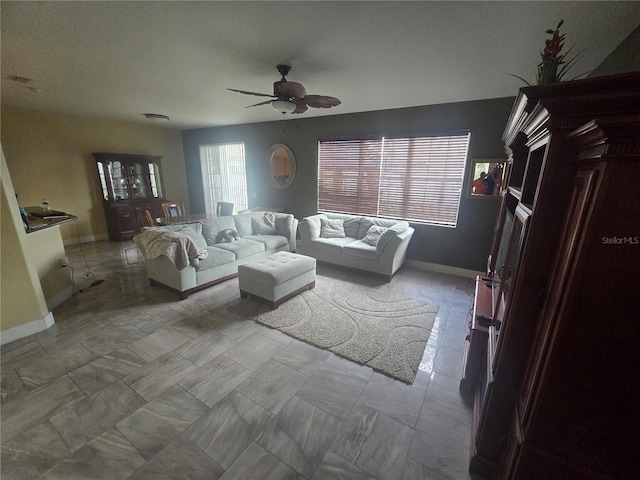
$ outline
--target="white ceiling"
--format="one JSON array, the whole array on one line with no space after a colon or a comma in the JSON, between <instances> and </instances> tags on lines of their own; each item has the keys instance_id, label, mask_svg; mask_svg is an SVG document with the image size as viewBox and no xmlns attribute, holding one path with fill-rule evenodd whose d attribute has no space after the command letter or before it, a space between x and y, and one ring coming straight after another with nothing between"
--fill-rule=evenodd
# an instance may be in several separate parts
<instances>
[{"instance_id":1,"label":"white ceiling","mask_svg":"<svg viewBox=\"0 0 640 480\"><path fill-rule=\"evenodd\" d=\"M343 104L330 110L309 109L303 117L338 114L501 97L515 95L522 82L506 74L511 73L533 80L547 31L564 18L568 46L575 45L574 51L585 51L574 74L594 69L639 25L640 2L479 2L379 2L375 1L307 2L191 2L144 1L140 2L13 2L1 1L2 104L135 122L148 122L141 114L149 112L171 116L167 127L181 129L280 120L280 115L268 106L244 108L262 99L230 92L227 87L272 93L272 83L280 78L274 66L282 62L293 66L287 79L302 83L309 93L336 96ZM12 75L34 79L26 85L6 79Z\"/></svg>"}]
</instances>

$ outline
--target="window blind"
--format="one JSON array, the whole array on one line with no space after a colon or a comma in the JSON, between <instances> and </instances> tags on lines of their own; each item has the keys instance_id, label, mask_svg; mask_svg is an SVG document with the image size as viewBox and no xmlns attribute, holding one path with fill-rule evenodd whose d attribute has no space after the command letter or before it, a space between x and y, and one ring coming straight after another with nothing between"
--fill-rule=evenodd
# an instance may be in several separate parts
<instances>
[{"instance_id":1,"label":"window blind","mask_svg":"<svg viewBox=\"0 0 640 480\"><path fill-rule=\"evenodd\" d=\"M456 226L462 187L462 183L470 136L469 132L439 136L394 138L333 140L323 140L319 142L318 183L318 211L346 213L402 219L410 221L450 226Z\"/></svg>"}]
</instances>

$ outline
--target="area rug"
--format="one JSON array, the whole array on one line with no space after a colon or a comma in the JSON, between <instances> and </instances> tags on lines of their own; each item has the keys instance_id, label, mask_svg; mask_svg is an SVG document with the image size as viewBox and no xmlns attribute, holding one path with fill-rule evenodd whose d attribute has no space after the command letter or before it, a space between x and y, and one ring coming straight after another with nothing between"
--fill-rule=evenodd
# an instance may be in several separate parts
<instances>
[{"instance_id":1,"label":"area rug","mask_svg":"<svg viewBox=\"0 0 640 480\"><path fill-rule=\"evenodd\" d=\"M386 285L370 287L343 281L334 278L317 276L315 289L305 291L280 305L278 309L272 310L266 303L254 298L242 299L228 308L232 312L334 353L355 362L368 366L377 371L408 384L413 383L439 307L426 302L401 296L391 293Z\"/></svg>"}]
</instances>

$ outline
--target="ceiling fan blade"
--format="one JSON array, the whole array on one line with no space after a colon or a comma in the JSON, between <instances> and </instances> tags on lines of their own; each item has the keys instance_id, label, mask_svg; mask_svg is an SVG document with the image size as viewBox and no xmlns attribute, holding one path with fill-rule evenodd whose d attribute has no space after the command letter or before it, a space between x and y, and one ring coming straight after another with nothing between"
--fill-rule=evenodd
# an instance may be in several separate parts
<instances>
[{"instance_id":1,"label":"ceiling fan blade","mask_svg":"<svg viewBox=\"0 0 640 480\"><path fill-rule=\"evenodd\" d=\"M340 100L334 97L318 95L307 95L304 99L307 105L311 107L318 108L330 108L341 104Z\"/></svg>"},{"instance_id":2,"label":"ceiling fan blade","mask_svg":"<svg viewBox=\"0 0 640 480\"><path fill-rule=\"evenodd\" d=\"M277 86L277 92L284 95L298 99L302 99L306 96L306 92L304 87L300 83L287 81Z\"/></svg>"},{"instance_id":3,"label":"ceiling fan blade","mask_svg":"<svg viewBox=\"0 0 640 480\"><path fill-rule=\"evenodd\" d=\"M270 104L274 101L272 100L267 100L269 101L261 102L256 104L250 105L244 108L251 108L249 107L259 106L263 105Z\"/></svg>"},{"instance_id":4,"label":"ceiling fan blade","mask_svg":"<svg viewBox=\"0 0 640 480\"><path fill-rule=\"evenodd\" d=\"M260 96L276 98L276 96L268 94L259 93L255 92L241 90L228 88L226 89L235 92L249 95Z\"/></svg>"},{"instance_id":5,"label":"ceiling fan blade","mask_svg":"<svg viewBox=\"0 0 640 480\"><path fill-rule=\"evenodd\" d=\"M296 109L291 113L294 114L299 114L303 113L308 110L308 108L304 100L297 100L296 103Z\"/></svg>"}]
</instances>

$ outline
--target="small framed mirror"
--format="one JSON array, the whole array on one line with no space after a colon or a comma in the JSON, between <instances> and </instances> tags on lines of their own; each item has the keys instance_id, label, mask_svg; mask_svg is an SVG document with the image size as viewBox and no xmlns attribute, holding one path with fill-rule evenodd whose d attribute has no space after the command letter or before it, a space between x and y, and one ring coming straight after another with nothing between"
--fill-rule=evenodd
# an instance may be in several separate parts
<instances>
[{"instance_id":1,"label":"small framed mirror","mask_svg":"<svg viewBox=\"0 0 640 480\"><path fill-rule=\"evenodd\" d=\"M296 165L295 158L291 150L285 144L275 144L268 150L265 161L265 168L266 174L272 186L278 189L284 189L289 187L295 179L296 171Z\"/></svg>"},{"instance_id":2,"label":"small framed mirror","mask_svg":"<svg viewBox=\"0 0 640 480\"><path fill-rule=\"evenodd\" d=\"M491 199L499 198L501 193L504 189L507 163L505 159L475 159L470 161L470 172L467 198Z\"/></svg>"}]
</instances>

